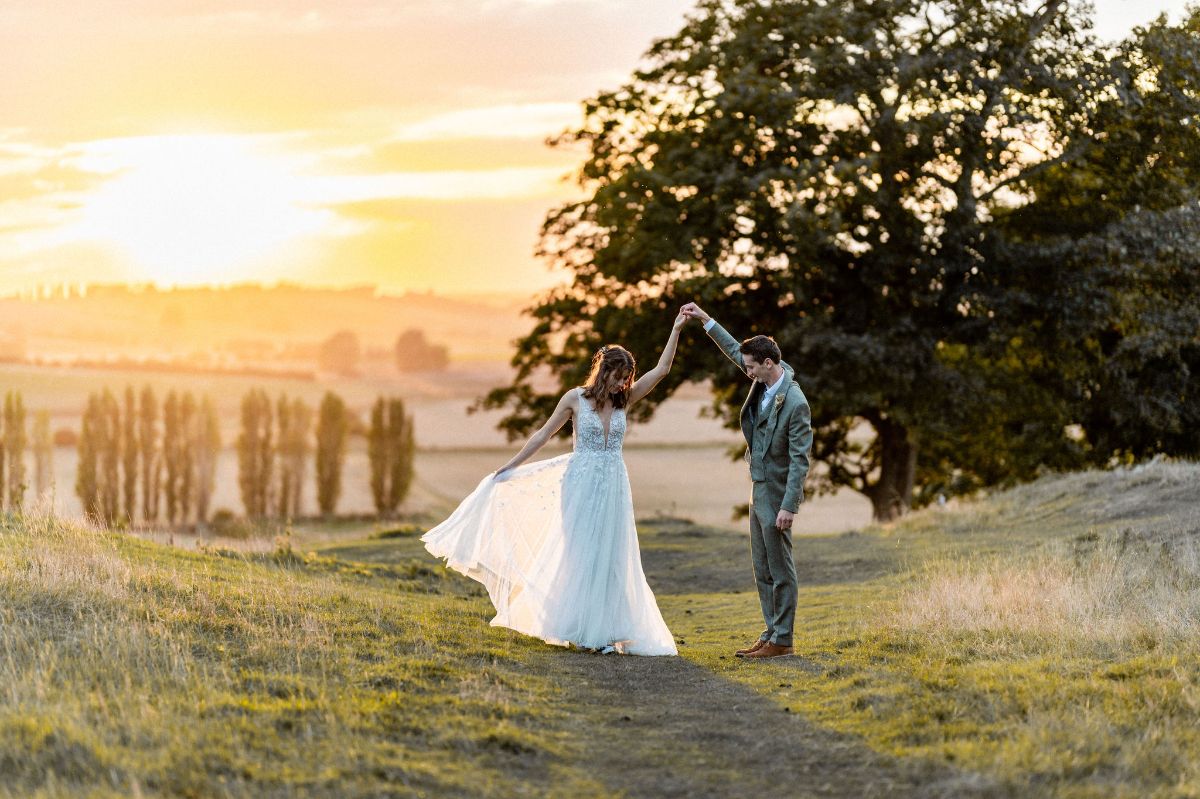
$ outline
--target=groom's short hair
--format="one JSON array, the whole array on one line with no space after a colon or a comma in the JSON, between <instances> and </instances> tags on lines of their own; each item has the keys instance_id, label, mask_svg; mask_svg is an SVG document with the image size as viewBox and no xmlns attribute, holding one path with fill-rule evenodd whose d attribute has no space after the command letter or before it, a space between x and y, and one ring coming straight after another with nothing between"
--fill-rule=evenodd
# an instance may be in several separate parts
<instances>
[{"instance_id":1,"label":"groom's short hair","mask_svg":"<svg viewBox=\"0 0 1200 799\"><path fill-rule=\"evenodd\" d=\"M769 359L778 364L781 360L781 352L779 347L772 337L763 335L758 335L745 339L740 346L740 353L751 356L761 363Z\"/></svg>"}]
</instances>

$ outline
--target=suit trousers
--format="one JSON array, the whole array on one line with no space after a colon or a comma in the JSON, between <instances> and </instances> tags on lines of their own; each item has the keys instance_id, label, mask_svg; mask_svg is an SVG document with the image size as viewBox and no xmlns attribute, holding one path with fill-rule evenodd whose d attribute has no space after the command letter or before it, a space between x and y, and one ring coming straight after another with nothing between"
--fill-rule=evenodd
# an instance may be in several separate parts
<instances>
[{"instance_id":1,"label":"suit trousers","mask_svg":"<svg viewBox=\"0 0 1200 799\"><path fill-rule=\"evenodd\" d=\"M752 485L752 500L750 510L750 528L753 569L766 629L759 638L783 646L792 646L797 600L797 579L790 530L780 530L775 524L782 498L779 491L766 482L754 481Z\"/></svg>"}]
</instances>

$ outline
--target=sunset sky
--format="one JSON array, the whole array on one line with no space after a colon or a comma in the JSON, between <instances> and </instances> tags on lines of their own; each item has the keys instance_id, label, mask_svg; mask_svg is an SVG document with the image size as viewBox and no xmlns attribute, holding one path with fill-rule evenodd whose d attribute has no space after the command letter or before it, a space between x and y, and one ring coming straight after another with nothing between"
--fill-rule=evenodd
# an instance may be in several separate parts
<instances>
[{"instance_id":1,"label":"sunset sky","mask_svg":"<svg viewBox=\"0 0 1200 799\"><path fill-rule=\"evenodd\" d=\"M693 0L317 0L96 0L0 1L0 295L58 283L152 281L165 285L284 280L322 285L377 284L385 291L532 292L562 280L531 254L545 211L572 194L564 180L581 155L545 147L544 138L579 120L579 100L623 82L653 39L676 32ZM1166 9L1177 19L1185 0L1098 1L1098 32L1115 38Z\"/></svg>"}]
</instances>

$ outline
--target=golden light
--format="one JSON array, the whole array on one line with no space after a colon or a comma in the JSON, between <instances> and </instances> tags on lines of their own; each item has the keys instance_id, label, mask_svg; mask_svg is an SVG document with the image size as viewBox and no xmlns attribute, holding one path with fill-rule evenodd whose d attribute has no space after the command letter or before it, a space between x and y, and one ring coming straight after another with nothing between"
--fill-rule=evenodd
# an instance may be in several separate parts
<instances>
[{"instance_id":1,"label":"golden light","mask_svg":"<svg viewBox=\"0 0 1200 799\"><path fill-rule=\"evenodd\" d=\"M101 242L121 251L137 274L130 277L169 285L229 282L256 278L255 267L281 254L287 246L336 225L332 212L302 204L303 184L298 158L289 157L249 137L207 134L127 138L90 143L79 160L81 168L113 175L110 180L84 198L80 219L67 234L68 238Z\"/></svg>"}]
</instances>

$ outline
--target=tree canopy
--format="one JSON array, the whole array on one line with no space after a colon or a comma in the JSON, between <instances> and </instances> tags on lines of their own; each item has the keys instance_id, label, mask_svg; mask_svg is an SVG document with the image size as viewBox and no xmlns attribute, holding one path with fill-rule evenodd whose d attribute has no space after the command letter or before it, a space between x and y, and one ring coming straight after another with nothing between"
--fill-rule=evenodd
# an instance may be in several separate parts
<instances>
[{"instance_id":1,"label":"tree canopy","mask_svg":"<svg viewBox=\"0 0 1200 799\"><path fill-rule=\"evenodd\" d=\"M736 335L773 334L813 404L815 489L849 486L871 498L877 519L889 519L938 492L964 491L1028 477L1042 466L1062 467L1187 447L1186 424L1196 416L1196 283L1196 180L1200 166L1200 13L1173 27L1163 18L1120 43L1102 43L1091 33L1090 6L1064 0L821 1L703 0L677 35L656 42L627 84L585 101L585 123L558 141L588 148L578 178L584 197L553 210L545 222L538 252L572 277L529 309L535 326L517 345L514 382L487 395L481 404L510 411L502 423L512 436L527 432L549 413L556 394L537 390L544 369L564 388L580 383L590 355L601 344L620 341L643 360L652 359L678 305L695 299ZM733 427L746 380L693 331L674 372L638 411L644 417L682 381L712 378L715 407Z\"/></svg>"}]
</instances>

